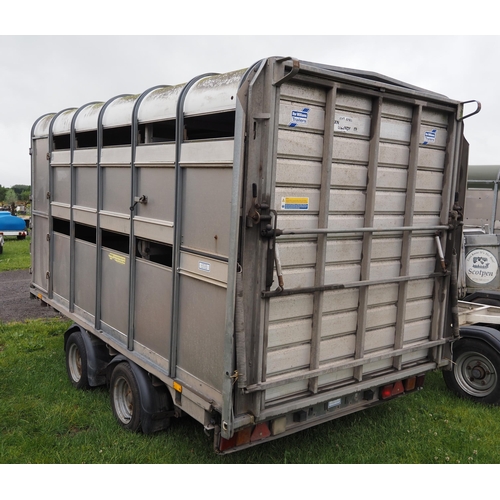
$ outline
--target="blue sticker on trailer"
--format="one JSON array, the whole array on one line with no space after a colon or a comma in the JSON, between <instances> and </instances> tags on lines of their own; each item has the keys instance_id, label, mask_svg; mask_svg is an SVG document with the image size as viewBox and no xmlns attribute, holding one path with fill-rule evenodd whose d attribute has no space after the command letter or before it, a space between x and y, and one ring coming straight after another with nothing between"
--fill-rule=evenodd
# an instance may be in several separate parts
<instances>
[{"instance_id":1,"label":"blue sticker on trailer","mask_svg":"<svg viewBox=\"0 0 500 500\"><path fill-rule=\"evenodd\" d=\"M436 129L432 129L434 130L424 132L424 139L423 145L426 145L430 143L434 143L436 139L437 130Z\"/></svg>"},{"instance_id":2,"label":"blue sticker on trailer","mask_svg":"<svg viewBox=\"0 0 500 500\"><path fill-rule=\"evenodd\" d=\"M295 127L298 125L302 124L306 124L308 119L308 114L310 110L309 108L304 108L301 110L292 110L291 115L291 122L289 123L289 127Z\"/></svg>"}]
</instances>

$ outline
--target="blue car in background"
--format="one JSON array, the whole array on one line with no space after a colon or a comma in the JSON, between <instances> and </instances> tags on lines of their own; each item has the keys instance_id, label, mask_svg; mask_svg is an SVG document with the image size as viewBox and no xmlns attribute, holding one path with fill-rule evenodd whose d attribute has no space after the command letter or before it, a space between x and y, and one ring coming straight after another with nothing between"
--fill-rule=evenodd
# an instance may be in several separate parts
<instances>
[{"instance_id":1,"label":"blue car in background","mask_svg":"<svg viewBox=\"0 0 500 500\"><path fill-rule=\"evenodd\" d=\"M21 218L16 216L12 216L9 212L5 211L0 211L0 253L4 252L3 251L4 239L5 236L15 236L19 239L24 239L27 235L27 229L25 220Z\"/></svg>"}]
</instances>

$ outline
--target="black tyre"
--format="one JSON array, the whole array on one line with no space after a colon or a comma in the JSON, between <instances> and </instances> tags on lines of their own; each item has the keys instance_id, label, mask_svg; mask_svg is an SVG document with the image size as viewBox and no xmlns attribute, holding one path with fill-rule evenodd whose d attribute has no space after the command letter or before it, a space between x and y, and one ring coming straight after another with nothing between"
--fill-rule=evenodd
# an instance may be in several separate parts
<instances>
[{"instance_id":1,"label":"black tyre","mask_svg":"<svg viewBox=\"0 0 500 500\"><path fill-rule=\"evenodd\" d=\"M89 388L88 376L87 353L81 333L77 331L71 334L68 339L66 345L66 367L68 376L73 386L79 389L85 389Z\"/></svg>"},{"instance_id":2,"label":"black tyre","mask_svg":"<svg viewBox=\"0 0 500 500\"><path fill-rule=\"evenodd\" d=\"M113 370L110 381L110 400L113 413L120 425L124 428L134 432L141 430L141 419L140 390L136 379L130 366L127 362L121 362Z\"/></svg>"},{"instance_id":3,"label":"black tyre","mask_svg":"<svg viewBox=\"0 0 500 500\"><path fill-rule=\"evenodd\" d=\"M453 359L454 363L451 371L443 371L443 376L447 387L459 396L466 399L487 404L500 405L500 357L499 353L483 342L471 339L464 339L456 343L454 348Z\"/></svg>"}]
</instances>

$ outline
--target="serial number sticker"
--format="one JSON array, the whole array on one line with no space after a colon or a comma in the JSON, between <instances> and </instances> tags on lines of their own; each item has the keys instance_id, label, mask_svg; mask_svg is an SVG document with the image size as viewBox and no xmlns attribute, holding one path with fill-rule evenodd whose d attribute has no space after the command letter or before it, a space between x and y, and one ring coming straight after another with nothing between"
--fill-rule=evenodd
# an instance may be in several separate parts
<instances>
[{"instance_id":1,"label":"serial number sticker","mask_svg":"<svg viewBox=\"0 0 500 500\"><path fill-rule=\"evenodd\" d=\"M124 265L126 262L126 258L123 256L112 253L109 254L109 259L119 264Z\"/></svg>"},{"instance_id":2,"label":"serial number sticker","mask_svg":"<svg viewBox=\"0 0 500 500\"><path fill-rule=\"evenodd\" d=\"M355 126L353 118L348 116L336 116L334 123L334 131L347 133L352 132L357 132L357 127Z\"/></svg>"},{"instance_id":3,"label":"serial number sticker","mask_svg":"<svg viewBox=\"0 0 500 500\"><path fill-rule=\"evenodd\" d=\"M198 269L205 272L210 272L210 264L206 262L200 261L199 261L198 265Z\"/></svg>"},{"instance_id":4,"label":"serial number sticker","mask_svg":"<svg viewBox=\"0 0 500 500\"><path fill-rule=\"evenodd\" d=\"M327 409L330 410L337 407L341 405L341 398L338 399L329 401L328 401L327 405Z\"/></svg>"},{"instance_id":5,"label":"serial number sticker","mask_svg":"<svg viewBox=\"0 0 500 500\"><path fill-rule=\"evenodd\" d=\"M309 210L309 197L282 197L281 202L281 210Z\"/></svg>"}]
</instances>

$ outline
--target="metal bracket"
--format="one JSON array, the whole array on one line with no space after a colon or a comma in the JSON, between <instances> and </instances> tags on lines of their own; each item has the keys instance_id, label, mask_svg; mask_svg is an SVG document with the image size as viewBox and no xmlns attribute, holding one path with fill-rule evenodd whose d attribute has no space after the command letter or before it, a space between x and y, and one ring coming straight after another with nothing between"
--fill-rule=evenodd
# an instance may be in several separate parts
<instances>
[{"instance_id":1,"label":"metal bracket","mask_svg":"<svg viewBox=\"0 0 500 500\"><path fill-rule=\"evenodd\" d=\"M276 60L276 64L280 64L286 61L291 60L293 64L291 71L285 75L280 79L273 83L274 86L278 87L280 86L287 81L291 79L299 72L300 68L300 64L299 60L291 57L287 57Z\"/></svg>"},{"instance_id":2,"label":"metal bracket","mask_svg":"<svg viewBox=\"0 0 500 500\"><path fill-rule=\"evenodd\" d=\"M130 208L131 213L135 208L138 203L145 204L143 205L147 204L148 200L147 196L146 195L142 195L142 196L134 198L134 203Z\"/></svg>"}]
</instances>

